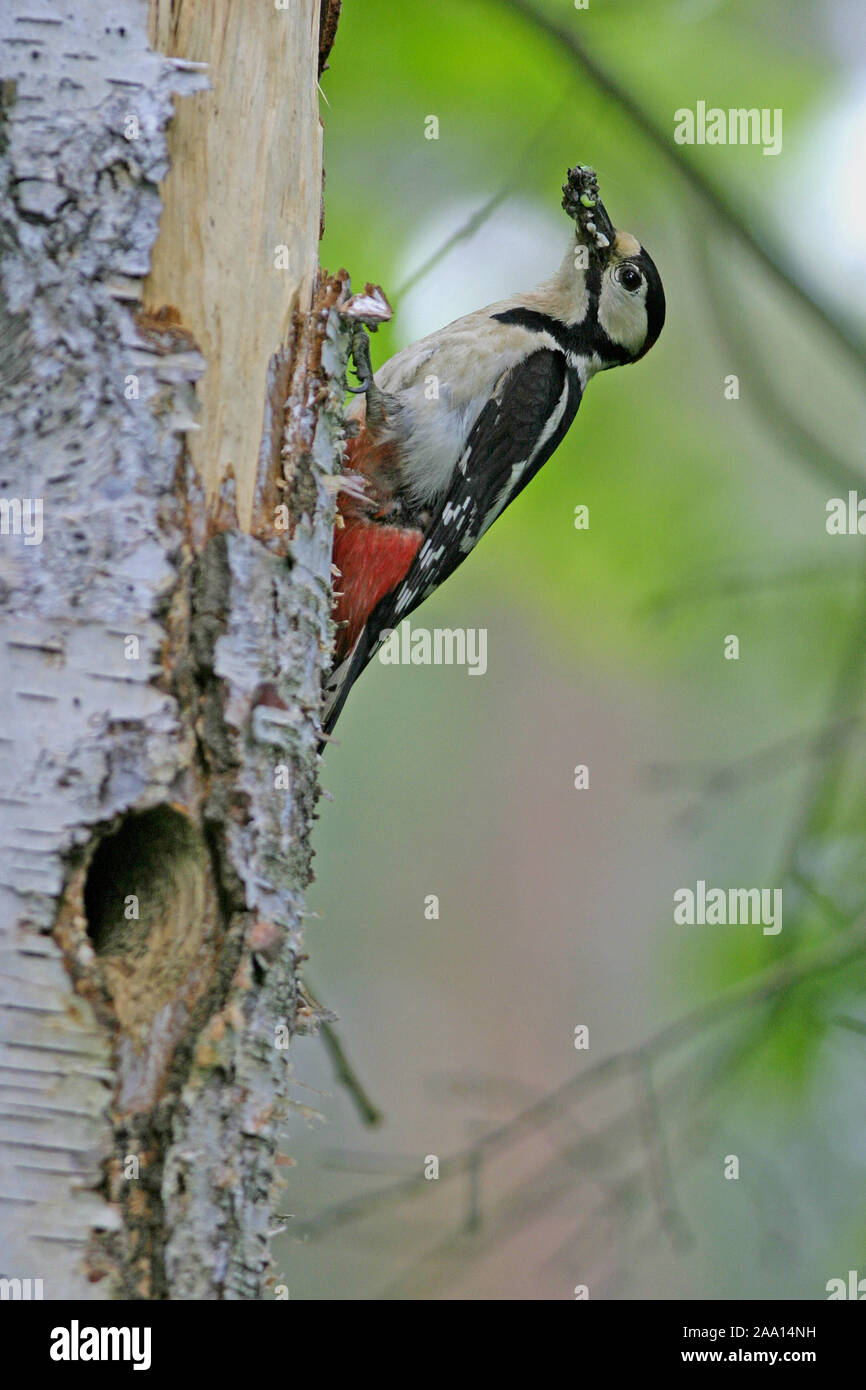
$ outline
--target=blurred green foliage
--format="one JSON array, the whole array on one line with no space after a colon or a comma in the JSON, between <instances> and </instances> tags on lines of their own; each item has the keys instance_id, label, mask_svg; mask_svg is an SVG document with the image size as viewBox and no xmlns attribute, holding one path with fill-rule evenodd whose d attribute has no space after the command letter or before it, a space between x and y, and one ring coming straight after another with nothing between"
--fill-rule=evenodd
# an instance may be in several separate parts
<instances>
[{"instance_id":1,"label":"blurred green foliage","mask_svg":"<svg viewBox=\"0 0 866 1390\"><path fill-rule=\"evenodd\" d=\"M472 266L497 267L503 295L517 288L499 252L510 219L525 226L527 210L569 240L558 192L568 164L593 163L613 222L638 234L660 266L669 305L666 331L645 361L594 380L566 443L458 573L416 616L418 624L491 624L491 673L481 682L446 672L369 670L352 695L324 772L338 799L323 812L316 900L331 926L310 932L314 969L349 1010L362 1053L369 1033L372 977L393 967L374 953L403 939L408 902L445 880L464 917L448 951L497 954L496 921L510 910L494 886L535 818L547 827L524 864L528 899L546 892L548 813L531 804L532 772L570 699L601 708L612 689L635 726L630 807L662 854L670 884L783 885L786 928L775 938L741 927L707 929L684 944L631 829L598 842L632 890L632 926L647 939L645 973L632 987L653 998L646 1025L832 940L866 907L863 837L864 538L826 535L826 499L845 493L839 460L866 484L862 366L714 220L674 167L549 38L495 0L346 0L329 71L322 77L327 182L322 264L383 285L397 312L373 341L374 366L412 338L408 319L433 316L444 285L460 280L464 312L474 308ZM831 244L809 245L790 218L790 188L833 200L806 158L810 133L847 84L839 5L782 0L591 0L588 10L549 0L545 12L570 26L656 122L672 134L674 110L697 103L784 109L784 151L776 160L755 147L679 147L748 227L760 228L812 286L844 300L845 284L832 285ZM707 1213L700 1280L704 1297L790 1293L821 1297L823 1261L856 1264L850 1216L864 1152L827 1155L825 1110L859 1084L866 1042L832 1022L843 1012L865 1018L860 964L797 986L742 1020L748 1044L732 1073L740 1098L714 1101L722 1130L744 1104L753 1130L779 1108L774 1143L796 1149L791 1178L799 1202L818 1201L809 1186L837 1160L846 1202L829 1203L796 1276L786 1257L745 1274L709 1180L696 1189ZM441 259L404 298L395 291L425 256L424 229L451 214L455 225L507 188L482 231ZM438 961L410 933L395 990L406 1027ZM559 890L570 933L580 935L585 866L579 842ZM430 1039L396 1028L395 1047L422 1058ZM633 979L632 936L622 936L623 979ZM723 637L739 635L740 661L722 660ZM575 531L574 507L589 505L590 530ZM665 1266L661 1284L674 1296L684 1281ZM573 746L604 775L577 728ZM725 400L725 377L739 376L739 400ZM612 915L606 938L615 957L620 919ZM429 115L439 118L439 139L424 139ZM544 249L534 280L555 269ZM564 779L578 754L563 746ZM578 971L573 1017L583 1017ZM536 947L546 922L531 924Z\"/></svg>"}]
</instances>

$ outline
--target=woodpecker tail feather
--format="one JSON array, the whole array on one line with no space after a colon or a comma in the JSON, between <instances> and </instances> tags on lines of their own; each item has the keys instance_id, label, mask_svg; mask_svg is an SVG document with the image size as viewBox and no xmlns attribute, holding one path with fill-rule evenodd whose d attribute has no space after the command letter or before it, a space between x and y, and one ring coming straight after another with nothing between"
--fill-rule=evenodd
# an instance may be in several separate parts
<instances>
[{"instance_id":1,"label":"woodpecker tail feather","mask_svg":"<svg viewBox=\"0 0 866 1390\"><path fill-rule=\"evenodd\" d=\"M334 667L325 686L324 695L325 700L322 716L322 733L328 736L332 733L352 686L369 660L370 637L364 629L360 634L348 656ZM326 740L322 739L319 745L319 753L323 750Z\"/></svg>"}]
</instances>

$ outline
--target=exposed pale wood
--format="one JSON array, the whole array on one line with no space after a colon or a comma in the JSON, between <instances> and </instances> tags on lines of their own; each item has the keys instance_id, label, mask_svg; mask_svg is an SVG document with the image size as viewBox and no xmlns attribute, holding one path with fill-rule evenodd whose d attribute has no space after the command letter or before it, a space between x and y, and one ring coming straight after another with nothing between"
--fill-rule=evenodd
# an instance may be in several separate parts
<instances>
[{"instance_id":1,"label":"exposed pale wood","mask_svg":"<svg viewBox=\"0 0 866 1390\"><path fill-rule=\"evenodd\" d=\"M163 208L158 239L144 293L147 306L174 305L207 360L207 372L198 387L200 430L189 440L193 459L211 496L230 467L234 472L241 525L250 526L265 400L267 363L276 346L290 336L292 312L308 306L317 265L321 183L321 141L316 82L319 0L292 0L285 8L227 0L151 0L150 29L154 45L160 52L206 62L211 89L181 103L168 136L172 170L161 187ZM277 269L274 259L279 246L287 247L287 265Z\"/></svg>"},{"instance_id":2,"label":"exposed pale wood","mask_svg":"<svg viewBox=\"0 0 866 1390\"><path fill-rule=\"evenodd\" d=\"M0 1277L44 1280L45 1298L259 1298L267 1271L273 1161L290 1071L275 1028L294 1029L299 1014L296 981L317 783L316 730L323 664L328 660L333 474L341 459L346 283L315 278L322 173L316 105L317 5L176 4L152 18L173 58L147 48L147 0L79 0L73 8L11 0L0 13L0 61L6 144L0 144L0 440L6 497L43 500L43 544L0 534L0 1081ZM247 521L255 498L254 533L235 527L230 486L208 512L189 446L211 488L233 462ZM181 318L138 313L155 242L154 281L166 276L150 307L174 304ZM165 182L173 93L179 97L173 175ZM289 270L274 273L271 241L289 246ZM292 528L274 530L273 505L288 502ZM120 916L130 893L141 901L134 930ZM206 80L193 59L209 62L209 109L194 94ZM288 768L288 789L275 786L276 765ZM138 136L123 135L128 116L138 118ZM160 224L159 184L169 202Z\"/></svg>"}]
</instances>

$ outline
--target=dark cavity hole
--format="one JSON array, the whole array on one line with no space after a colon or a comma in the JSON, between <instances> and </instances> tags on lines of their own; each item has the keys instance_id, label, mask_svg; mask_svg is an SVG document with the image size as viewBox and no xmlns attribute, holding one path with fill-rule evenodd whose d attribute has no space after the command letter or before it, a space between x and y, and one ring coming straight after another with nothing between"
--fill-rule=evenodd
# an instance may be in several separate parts
<instances>
[{"instance_id":1,"label":"dark cavity hole","mask_svg":"<svg viewBox=\"0 0 866 1390\"><path fill-rule=\"evenodd\" d=\"M188 818L169 806L160 806L147 811L129 814L116 830L103 838L93 855L84 889L84 902L88 934L98 954L136 954L144 948L151 925L163 915L176 896L179 880L202 876L204 852L200 836Z\"/></svg>"}]
</instances>

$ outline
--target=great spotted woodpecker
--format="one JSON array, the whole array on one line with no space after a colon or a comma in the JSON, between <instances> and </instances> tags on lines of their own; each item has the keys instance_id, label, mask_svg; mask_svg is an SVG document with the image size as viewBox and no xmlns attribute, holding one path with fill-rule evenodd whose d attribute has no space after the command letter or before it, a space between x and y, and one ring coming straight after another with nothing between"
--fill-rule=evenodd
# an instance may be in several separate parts
<instances>
[{"instance_id":1,"label":"great spotted woodpecker","mask_svg":"<svg viewBox=\"0 0 866 1390\"><path fill-rule=\"evenodd\" d=\"M615 230L599 198L596 176L587 165L569 169L562 204L575 224L575 236L556 275L535 289L470 314L397 353L372 376L366 332L356 329L352 353L363 392L347 411L359 430L345 451L346 491L340 491L332 560L337 572L335 660L325 691L323 733L331 732L351 687L384 638L456 569L488 528L550 458L571 425L588 382L596 372L639 360L657 340L665 320L665 296L655 263L632 235Z\"/></svg>"}]
</instances>

